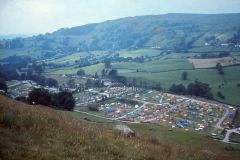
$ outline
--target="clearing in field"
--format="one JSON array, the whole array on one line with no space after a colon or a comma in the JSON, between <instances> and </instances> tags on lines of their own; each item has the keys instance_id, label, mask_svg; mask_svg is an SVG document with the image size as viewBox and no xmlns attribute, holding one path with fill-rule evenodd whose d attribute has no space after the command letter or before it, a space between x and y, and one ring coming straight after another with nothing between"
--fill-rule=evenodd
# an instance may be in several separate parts
<instances>
[{"instance_id":1,"label":"clearing in field","mask_svg":"<svg viewBox=\"0 0 240 160\"><path fill-rule=\"evenodd\" d=\"M194 67L197 68L208 68L215 67L218 62L220 62L222 66L228 66L233 64L233 58L231 57L223 57L225 58L221 58L207 59L188 59L190 63L193 63ZM237 63L239 63L238 61Z\"/></svg>"}]
</instances>

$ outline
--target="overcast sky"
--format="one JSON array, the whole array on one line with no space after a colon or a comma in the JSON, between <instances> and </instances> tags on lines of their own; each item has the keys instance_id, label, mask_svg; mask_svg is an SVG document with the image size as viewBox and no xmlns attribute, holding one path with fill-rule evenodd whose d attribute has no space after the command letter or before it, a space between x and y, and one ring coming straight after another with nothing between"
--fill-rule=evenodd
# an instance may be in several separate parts
<instances>
[{"instance_id":1,"label":"overcast sky","mask_svg":"<svg viewBox=\"0 0 240 160\"><path fill-rule=\"evenodd\" d=\"M89 23L103 22L103 21L132 16L174 13L203 13L207 14L224 13L240 13L240 0L0 0L0 35L13 34L41 33L52 32L61 28L77 26L83 25Z\"/></svg>"}]
</instances>

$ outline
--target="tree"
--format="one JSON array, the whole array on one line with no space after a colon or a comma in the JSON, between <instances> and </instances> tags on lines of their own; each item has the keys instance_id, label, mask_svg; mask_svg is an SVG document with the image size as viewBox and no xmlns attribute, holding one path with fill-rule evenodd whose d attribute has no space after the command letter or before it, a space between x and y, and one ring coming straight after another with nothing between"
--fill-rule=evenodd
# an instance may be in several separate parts
<instances>
[{"instance_id":1,"label":"tree","mask_svg":"<svg viewBox=\"0 0 240 160\"><path fill-rule=\"evenodd\" d=\"M93 85L95 85L93 86L99 88L103 86L103 82L102 84L100 80L96 80Z\"/></svg>"},{"instance_id":2,"label":"tree","mask_svg":"<svg viewBox=\"0 0 240 160\"><path fill-rule=\"evenodd\" d=\"M60 92L55 95L55 100L56 100L58 104L58 108L62 109L71 110L74 108L75 104L74 97L73 99L72 93L65 91L61 92Z\"/></svg>"},{"instance_id":3,"label":"tree","mask_svg":"<svg viewBox=\"0 0 240 160\"><path fill-rule=\"evenodd\" d=\"M40 76L38 75L34 78L36 79L34 79L37 84L42 86L46 86L46 80L45 76Z\"/></svg>"},{"instance_id":4,"label":"tree","mask_svg":"<svg viewBox=\"0 0 240 160\"><path fill-rule=\"evenodd\" d=\"M225 99L225 95L224 97L223 94L221 92L217 92L218 97L222 98L220 99Z\"/></svg>"},{"instance_id":5,"label":"tree","mask_svg":"<svg viewBox=\"0 0 240 160\"><path fill-rule=\"evenodd\" d=\"M118 71L115 69L113 69L109 71L108 75L109 77L114 78L118 75Z\"/></svg>"},{"instance_id":6,"label":"tree","mask_svg":"<svg viewBox=\"0 0 240 160\"><path fill-rule=\"evenodd\" d=\"M115 79L119 82L125 84L127 83L127 80L125 76L116 76Z\"/></svg>"},{"instance_id":7,"label":"tree","mask_svg":"<svg viewBox=\"0 0 240 160\"><path fill-rule=\"evenodd\" d=\"M156 84L156 85L153 89L157 90L158 91L162 90L161 84Z\"/></svg>"},{"instance_id":8,"label":"tree","mask_svg":"<svg viewBox=\"0 0 240 160\"><path fill-rule=\"evenodd\" d=\"M41 74L39 73L43 73L44 70L43 69L41 65L36 65L34 68L35 72Z\"/></svg>"},{"instance_id":9,"label":"tree","mask_svg":"<svg viewBox=\"0 0 240 160\"><path fill-rule=\"evenodd\" d=\"M220 62L219 61L216 65L216 68L219 70L223 69L222 68L222 66Z\"/></svg>"},{"instance_id":10,"label":"tree","mask_svg":"<svg viewBox=\"0 0 240 160\"><path fill-rule=\"evenodd\" d=\"M57 87L58 85L58 81L52 78L48 78L47 77L46 82L49 87Z\"/></svg>"},{"instance_id":11,"label":"tree","mask_svg":"<svg viewBox=\"0 0 240 160\"><path fill-rule=\"evenodd\" d=\"M224 74L224 71L222 69L223 67L219 61L216 65L216 67L218 71L219 74L222 75Z\"/></svg>"},{"instance_id":12,"label":"tree","mask_svg":"<svg viewBox=\"0 0 240 160\"><path fill-rule=\"evenodd\" d=\"M42 49L45 50L49 50L50 49L50 45L49 41L45 40L42 44Z\"/></svg>"},{"instance_id":13,"label":"tree","mask_svg":"<svg viewBox=\"0 0 240 160\"><path fill-rule=\"evenodd\" d=\"M90 111L98 111L98 106L95 104L88 104L88 106L87 106Z\"/></svg>"},{"instance_id":14,"label":"tree","mask_svg":"<svg viewBox=\"0 0 240 160\"><path fill-rule=\"evenodd\" d=\"M75 99L74 101L73 97L69 97L65 100L64 105L64 107L66 110L73 111L75 104Z\"/></svg>"},{"instance_id":15,"label":"tree","mask_svg":"<svg viewBox=\"0 0 240 160\"><path fill-rule=\"evenodd\" d=\"M134 76L133 81L133 86L137 87L136 86L136 78Z\"/></svg>"},{"instance_id":16,"label":"tree","mask_svg":"<svg viewBox=\"0 0 240 160\"><path fill-rule=\"evenodd\" d=\"M188 94L189 94L193 95L207 98L212 99L213 97L212 93L210 92L211 90L210 86L208 85L210 84L199 82L197 78L195 81L195 83L190 83L188 86L187 90Z\"/></svg>"},{"instance_id":17,"label":"tree","mask_svg":"<svg viewBox=\"0 0 240 160\"><path fill-rule=\"evenodd\" d=\"M82 69L81 69L77 71L77 75L81 76L85 75L85 71Z\"/></svg>"},{"instance_id":18,"label":"tree","mask_svg":"<svg viewBox=\"0 0 240 160\"><path fill-rule=\"evenodd\" d=\"M106 76L106 72L104 68L101 72L102 77L105 77Z\"/></svg>"},{"instance_id":19,"label":"tree","mask_svg":"<svg viewBox=\"0 0 240 160\"><path fill-rule=\"evenodd\" d=\"M89 78L86 82L86 87L89 88L93 86L93 81L90 79Z\"/></svg>"},{"instance_id":20,"label":"tree","mask_svg":"<svg viewBox=\"0 0 240 160\"><path fill-rule=\"evenodd\" d=\"M112 67L111 66L111 61L112 60L109 59L105 60L104 64L105 62L105 67L108 68Z\"/></svg>"},{"instance_id":21,"label":"tree","mask_svg":"<svg viewBox=\"0 0 240 160\"><path fill-rule=\"evenodd\" d=\"M26 80L26 73L22 73L20 77L20 80Z\"/></svg>"},{"instance_id":22,"label":"tree","mask_svg":"<svg viewBox=\"0 0 240 160\"><path fill-rule=\"evenodd\" d=\"M181 76L182 76L182 79L187 80L188 76L188 72L184 71Z\"/></svg>"},{"instance_id":23,"label":"tree","mask_svg":"<svg viewBox=\"0 0 240 160\"><path fill-rule=\"evenodd\" d=\"M70 88L71 88L75 87L75 83L74 79L70 79L67 83Z\"/></svg>"},{"instance_id":24,"label":"tree","mask_svg":"<svg viewBox=\"0 0 240 160\"><path fill-rule=\"evenodd\" d=\"M0 89L5 91L6 93L8 88L8 87L6 83L6 80L2 78L0 78Z\"/></svg>"},{"instance_id":25,"label":"tree","mask_svg":"<svg viewBox=\"0 0 240 160\"><path fill-rule=\"evenodd\" d=\"M98 73L96 71L94 78L97 79L99 78Z\"/></svg>"},{"instance_id":26,"label":"tree","mask_svg":"<svg viewBox=\"0 0 240 160\"><path fill-rule=\"evenodd\" d=\"M177 84L172 84L172 85L169 89L169 91L179 94L184 94L182 95L186 94L186 89L184 85L183 84L175 85Z\"/></svg>"},{"instance_id":27,"label":"tree","mask_svg":"<svg viewBox=\"0 0 240 160\"><path fill-rule=\"evenodd\" d=\"M49 91L43 88L34 88L30 93L29 91L29 96L28 101L30 104L34 104L33 103L46 106L50 106L52 102L52 94L48 92Z\"/></svg>"}]
</instances>

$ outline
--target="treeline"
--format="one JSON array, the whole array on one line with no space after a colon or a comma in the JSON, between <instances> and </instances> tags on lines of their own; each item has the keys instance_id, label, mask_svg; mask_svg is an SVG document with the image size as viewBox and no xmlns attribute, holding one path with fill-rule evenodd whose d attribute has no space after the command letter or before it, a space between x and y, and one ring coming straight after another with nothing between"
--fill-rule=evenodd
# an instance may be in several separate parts
<instances>
[{"instance_id":1,"label":"treeline","mask_svg":"<svg viewBox=\"0 0 240 160\"><path fill-rule=\"evenodd\" d=\"M58 109L73 111L75 105L75 101L72 95L72 93L65 91L64 91L57 93L51 93L47 90L43 88L34 88L29 94L28 98L24 97L17 97L16 99L19 101L25 102L34 105L42 105Z\"/></svg>"},{"instance_id":2,"label":"treeline","mask_svg":"<svg viewBox=\"0 0 240 160\"><path fill-rule=\"evenodd\" d=\"M197 79L196 78L195 83L190 83L187 88L184 85L180 84L179 85L173 84L172 85L169 89L169 91L177 94L184 95L191 95L199 97L205 97L203 98L213 99L213 96L211 92L210 93L211 89L209 85L209 84L197 81L199 80Z\"/></svg>"}]
</instances>

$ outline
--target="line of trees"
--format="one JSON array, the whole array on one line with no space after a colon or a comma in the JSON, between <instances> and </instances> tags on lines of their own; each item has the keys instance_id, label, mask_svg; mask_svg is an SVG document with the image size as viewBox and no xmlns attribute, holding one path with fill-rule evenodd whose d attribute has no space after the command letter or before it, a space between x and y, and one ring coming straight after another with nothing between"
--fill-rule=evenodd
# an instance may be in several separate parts
<instances>
[{"instance_id":1,"label":"line of trees","mask_svg":"<svg viewBox=\"0 0 240 160\"><path fill-rule=\"evenodd\" d=\"M211 92L209 91L211 91L211 87L207 83L199 82L197 78L195 81L195 83L190 83L186 89L183 84L175 85L177 84L172 84L172 85L169 89L169 91L173 92L177 94L186 95L186 94L193 95L198 97L202 97L210 99L213 99L213 96Z\"/></svg>"},{"instance_id":2,"label":"line of trees","mask_svg":"<svg viewBox=\"0 0 240 160\"><path fill-rule=\"evenodd\" d=\"M59 109L67 110L71 111L73 110L75 105L75 101L72 95L72 93L65 91L64 91L57 93L53 94L51 93L47 90L43 88L36 88L29 92L29 96L27 100L28 103L30 104L34 104L47 106L52 107Z\"/></svg>"}]
</instances>

